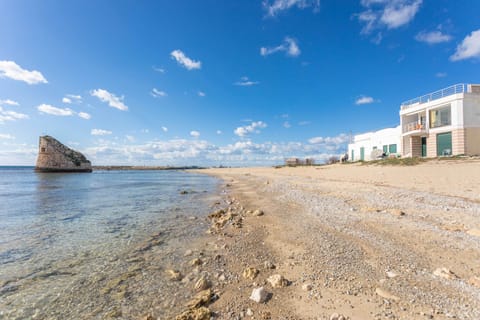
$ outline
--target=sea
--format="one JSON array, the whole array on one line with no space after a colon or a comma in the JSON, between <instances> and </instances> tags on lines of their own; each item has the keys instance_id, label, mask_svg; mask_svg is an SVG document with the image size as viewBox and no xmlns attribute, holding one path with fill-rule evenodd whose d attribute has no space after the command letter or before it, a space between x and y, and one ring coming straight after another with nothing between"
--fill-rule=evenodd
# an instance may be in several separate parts
<instances>
[{"instance_id":1,"label":"sea","mask_svg":"<svg viewBox=\"0 0 480 320\"><path fill-rule=\"evenodd\" d=\"M0 319L138 319L150 313L160 318L170 316L168 310L178 308L178 304L183 298L181 291L174 288L165 275L166 270L185 263L185 253L208 228L206 216L219 201L219 181L211 176L184 171L163 170L155 171L95 171L91 173L35 173L33 167L0 167ZM177 294L165 294L173 290Z\"/></svg>"}]
</instances>

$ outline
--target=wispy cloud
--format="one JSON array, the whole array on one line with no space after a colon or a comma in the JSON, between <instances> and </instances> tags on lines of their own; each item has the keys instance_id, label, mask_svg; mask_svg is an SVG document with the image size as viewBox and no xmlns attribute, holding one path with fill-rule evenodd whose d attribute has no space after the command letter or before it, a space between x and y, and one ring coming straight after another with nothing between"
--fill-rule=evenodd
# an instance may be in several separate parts
<instances>
[{"instance_id":1,"label":"wispy cloud","mask_svg":"<svg viewBox=\"0 0 480 320\"><path fill-rule=\"evenodd\" d=\"M285 52L287 56L295 57L299 56L301 52L295 39L294 39L290 37L286 37L283 43L275 47L261 47L260 49L260 53L262 56L266 56L279 52Z\"/></svg>"},{"instance_id":2,"label":"wispy cloud","mask_svg":"<svg viewBox=\"0 0 480 320\"><path fill-rule=\"evenodd\" d=\"M356 99L355 104L358 105L370 104L375 102L375 99L373 97L367 96L361 96Z\"/></svg>"},{"instance_id":3,"label":"wispy cloud","mask_svg":"<svg viewBox=\"0 0 480 320\"><path fill-rule=\"evenodd\" d=\"M152 96L156 98L163 97L167 96L167 93L165 91L159 90L155 88L154 87L150 93Z\"/></svg>"},{"instance_id":4,"label":"wispy cloud","mask_svg":"<svg viewBox=\"0 0 480 320\"><path fill-rule=\"evenodd\" d=\"M48 83L48 82L41 72L34 70L30 71L24 69L17 64L13 61L7 61L3 60L5 61L0 61L0 78L9 78L14 80L26 82L28 84L32 85L30 84Z\"/></svg>"},{"instance_id":5,"label":"wispy cloud","mask_svg":"<svg viewBox=\"0 0 480 320\"><path fill-rule=\"evenodd\" d=\"M361 34L370 35L374 30L389 29L395 29L405 25L412 21L419 10L423 0L362 0L361 3L365 10L356 15L360 23L363 24ZM379 31L372 40L376 43L380 43L382 39L382 35Z\"/></svg>"},{"instance_id":6,"label":"wispy cloud","mask_svg":"<svg viewBox=\"0 0 480 320\"><path fill-rule=\"evenodd\" d=\"M298 125L301 126L305 126L310 124L312 122L308 121L302 121L298 122Z\"/></svg>"},{"instance_id":7,"label":"wispy cloud","mask_svg":"<svg viewBox=\"0 0 480 320\"><path fill-rule=\"evenodd\" d=\"M200 133L201 132L197 131L194 130L190 132L190 136L195 137L193 138L197 138L200 137Z\"/></svg>"},{"instance_id":8,"label":"wispy cloud","mask_svg":"<svg viewBox=\"0 0 480 320\"><path fill-rule=\"evenodd\" d=\"M28 119L29 117L28 115L21 113L9 110L5 110L4 108L0 106L0 124L4 123L8 121L14 121L24 119Z\"/></svg>"},{"instance_id":9,"label":"wispy cloud","mask_svg":"<svg viewBox=\"0 0 480 320\"><path fill-rule=\"evenodd\" d=\"M221 130L217 130L216 133L217 135L221 135L222 133L222 131Z\"/></svg>"},{"instance_id":10,"label":"wispy cloud","mask_svg":"<svg viewBox=\"0 0 480 320\"><path fill-rule=\"evenodd\" d=\"M152 67L154 71L156 71L163 74L164 73L167 71L163 68L158 67L154 67L156 66Z\"/></svg>"},{"instance_id":11,"label":"wispy cloud","mask_svg":"<svg viewBox=\"0 0 480 320\"><path fill-rule=\"evenodd\" d=\"M164 126L161 127L161 128L163 132L168 132L168 128Z\"/></svg>"},{"instance_id":12,"label":"wispy cloud","mask_svg":"<svg viewBox=\"0 0 480 320\"><path fill-rule=\"evenodd\" d=\"M86 120L89 120L91 117L91 115L87 113L83 112L79 112L78 115L81 119L82 118Z\"/></svg>"},{"instance_id":13,"label":"wispy cloud","mask_svg":"<svg viewBox=\"0 0 480 320\"><path fill-rule=\"evenodd\" d=\"M195 61L186 56L182 51L177 49L177 50L172 51L170 55L171 55L172 59L176 60L179 64L189 70L201 69L201 62L199 61Z\"/></svg>"},{"instance_id":14,"label":"wispy cloud","mask_svg":"<svg viewBox=\"0 0 480 320\"><path fill-rule=\"evenodd\" d=\"M199 91L198 90L197 95L201 97L205 97L206 95L203 91Z\"/></svg>"},{"instance_id":15,"label":"wispy cloud","mask_svg":"<svg viewBox=\"0 0 480 320\"><path fill-rule=\"evenodd\" d=\"M309 143L317 145L320 144L336 148L340 147L339 146L349 142L349 136L346 134L342 134L332 137L321 137L323 136L314 137L308 140Z\"/></svg>"},{"instance_id":16,"label":"wispy cloud","mask_svg":"<svg viewBox=\"0 0 480 320\"><path fill-rule=\"evenodd\" d=\"M272 1L266 0L263 3L263 7L266 12L266 15L271 17L275 16L281 12L286 11L294 7L301 9L310 8L310 7L314 9L314 12L318 10L320 6L320 0L276 0Z\"/></svg>"},{"instance_id":17,"label":"wispy cloud","mask_svg":"<svg viewBox=\"0 0 480 320\"><path fill-rule=\"evenodd\" d=\"M456 61L474 58L480 59L480 29L475 31L474 31L469 35L464 38L462 42L458 45L454 54L450 58L451 61Z\"/></svg>"},{"instance_id":18,"label":"wispy cloud","mask_svg":"<svg viewBox=\"0 0 480 320\"><path fill-rule=\"evenodd\" d=\"M254 122L251 122L251 124L246 126L237 127L234 131L234 134L240 137L244 137L251 133L260 133L261 131L260 129L266 128L267 124L262 121L258 121Z\"/></svg>"},{"instance_id":19,"label":"wispy cloud","mask_svg":"<svg viewBox=\"0 0 480 320\"><path fill-rule=\"evenodd\" d=\"M0 134L0 139L8 140L12 140L16 138L12 135L8 134Z\"/></svg>"},{"instance_id":20,"label":"wispy cloud","mask_svg":"<svg viewBox=\"0 0 480 320\"><path fill-rule=\"evenodd\" d=\"M19 106L19 103L13 100L9 99L4 99L6 100L0 100L0 106L4 105L15 106Z\"/></svg>"},{"instance_id":21,"label":"wispy cloud","mask_svg":"<svg viewBox=\"0 0 480 320\"><path fill-rule=\"evenodd\" d=\"M257 85L261 82L255 81L251 81L248 77L244 76L242 77L241 77L239 81L235 82L234 85L241 86L252 86Z\"/></svg>"},{"instance_id":22,"label":"wispy cloud","mask_svg":"<svg viewBox=\"0 0 480 320\"><path fill-rule=\"evenodd\" d=\"M420 32L415 36L415 40L426 43L431 45L445 42L449 42L452 38L453 37L447 34L444 34L440 31L435 31L428 32L424 31Z\"/></svg>"},{"instance_id":23,"label":"wispy cloud","mask_svg":"<svg viewBox=\"0 0 480 320\"><path fill-rule=\"evenodd\" d=\"M285 121L283 124L283 127L288 129L291 128L291 125L289 121Z\"/></svg>"},{"instance_id":24,"label":"wispy cloud","mask_svg":"<svg viewBox=\"0 0 480 320\"><path fill-rule=\"evenodd\" d=\"M434 75L438 78L443 78L447 76L447 73L445 72L438 72Z\"/></svg>"},{"instance_id":25,"label":"wispy cloud","mask_svg":"<svg viewBox=\"0 0 480 320\"><path fill-rule=\"evenodd\" d=\"M98 136L111 135L112 133L112 131L101 129L92 129L91 131L91 135Z\"/></svg>"},{"instance_id":26,"label":"wispy cloud","mask_svg":"<svg viewBox=\"0 0 480 320\"><path fill-rule=\"evenodd\" d=\"M62 98L62 102L68 104L77 103L81 103L82 99L83 98L79 95L68 94Z\"/></svg>"},{"instance_id":27,"label":"wispy cloud","mask_svg":"<svg viewBox=\"0 0 480 320\"><path fill-rule=\"evenodd\" d=\"M39 112L47 114L57 116L72 116L76 113L74 111L68 108L60 108L47 104L42 104L38 106L37 107L37 108Z\"/></svg>"},{"instance_id":28,"label":"wispy cloud","mask_svg":"<svg viewBox=\"0 0 480 320\"><path fill-rule=\"evenodd\" d=\"M91 95L94 96L98 98L102 101L108 103L109 106L123 111L127 111L128 107L123 103L124 97L118 97L114 94L107 91L108 90L100 89L95 89L90 92Z\"/></svg>"}]
</instances>

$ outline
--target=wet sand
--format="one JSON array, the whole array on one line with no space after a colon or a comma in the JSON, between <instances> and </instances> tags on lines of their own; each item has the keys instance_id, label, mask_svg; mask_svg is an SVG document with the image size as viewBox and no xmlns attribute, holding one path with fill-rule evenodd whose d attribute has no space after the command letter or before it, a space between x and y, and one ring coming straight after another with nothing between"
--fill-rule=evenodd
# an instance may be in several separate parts
<instances>
[{"instance_id":1,"label":"wet sand","mask_svg":"<svg viewBox=\"0 0 480 320\"><path fill-rule=\"evenodd\" d=\"M225 210L211 218L209 233L202 241L204 261L195 269L210 281L213 299L204 304L219 319L355 319L480 319L480 175L480 160L430 162L411 167L400 167L348 164L318 167L209 169L200 171L222 178L225 182L225 200L217 206ZM263 287L269 293L267 302L257 303L249 298L253 289ZM284 286L275 287L268 281L269 277L277 274L285 278ZM199 278L190 272L190 280L183 280L183 285L192 288L190 295L194 295L194 283ZM254 268L259 273L253 277L251 272L244 273L247 268ZM259 216L254 212L261 209L265 214Z\"/></svg>"}]
</instances>

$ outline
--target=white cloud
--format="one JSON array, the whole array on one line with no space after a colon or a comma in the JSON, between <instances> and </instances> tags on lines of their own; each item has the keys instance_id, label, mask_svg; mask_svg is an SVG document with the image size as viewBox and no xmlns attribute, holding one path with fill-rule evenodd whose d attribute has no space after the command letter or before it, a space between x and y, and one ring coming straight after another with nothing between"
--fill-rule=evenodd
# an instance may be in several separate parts
<instances>
[{"instance_id":1,"label":"white cloud","mask_svg":"<svg viewBox=\"0 0 480 320\"><path fill-rule=\"evenodd\" d=\"M4 110L0 105L0 124L4 123L8 121L12 121L24 119L28 119L30 117L27 115L22 113L14 112L16 111Z\"/></svg>"},{"instance_id":2,"label":"white cloud","mask_svg":"<svg viewBox=\"0 0 480 320\"><path fill-rule=\"evenodd\" d=\"M42 104L36 107L42 113L58 116L72 116L76 113L74 111L68 108L61 108L55 107L51 105L46 104Z\"/></svg>"},{"instance_id":3,"label":"white cloud","mask_svg":"<svg viewBox=\"0 0 480 320\"><path fill-rule=\"evenodd\" d=\"M256 122L251 122L251 124L246 126L237 127L234 131L234 134L240 137L244 137L250 133L260 133L260 129L266 128L267 124L262 121L258 121Z\"/></svg>"},{"instance_id":4,"label":"white cloud","mask_svg":"<svg viewBox=\"0 0 480 320\"><path fill-rule=\"evenodd\" d=\"M297 124L300 126L305 126L310 124L312 122L308 121L301 121Z\"/></svg>"},{"instance_id":5,"label":"white cloud","mask_svg":"<svg viewBox=\"0 0 480 320\"><path fill-rule=\"evenodd\" d=\"M130 135L125 135L125 138L130 142L134 142L135 141L135 137Z\"/></svg>"},{"instance_id":6,"label":"white cloud","mask_svg":"<svg viewBox=\"0 0 480 320\"><path fill-rule=\"evenodd\" d=\"M191 131L190 133L190 137L191 136L195 138L198 138L200 136L200 132L193 130L195 131Z\"/></svg>"},{"instance_id":7,"label":"white cloud","mask_svg":"<svg viewBox=\"0 0 480 320\"><path fill-rule=\"evenodd\" d=\"M319 144L327 146L334 146L336 149L339 145L343 145L349 142L349 136L346 134L340 134L340 135L332 137L320 137L322 136L312 138L307 141L311 144L319 145L317 144Z\"/></svg>"},{"instance_id":8,"label":"white cloud","mask_svg":"<svg viewBox=\"0 0 480 320\"><path fill-rule=\"evenodd\" d=\"M434 75L438 78L443 78L447 76L447 73L443 72L438 72Z\"/></svg>"},{"instance_id":9,"label":"white cloud","mask_svg":"<svg viewBox=\"0 0 480 320\"><path fill-rule=\"evenodd\" d=\"M48 83L48 82L42 74L41 72L35 70L31 71L26 70L22 68L13 61L8 61L2 60L4 61L0 61L0 78L9 78L11 79L25 82L29 84Z\"/></svg>"},{"instance_id":10,"label":"white cloud","mask_svg":"<svg viewBox=\"0 0 480 320\"><path fill-rule=\"evenodd\" d=\"M15 106L19 106L19 103L13 100L9 99L4 99L6 100L0 100L0 106L3 105Z\"/></svg>"},{"instance_id":11,"label":"white cloud","mask_svg":"<svg viewBox=\"0 0 480 320\"><path fill-rule=\"evenodd\" d=\"M168 132L168 128L164 126L161 127L161 128L163 132Z\"/></svg>"},{"instance_id":12,"label":"white cloud","mask_svg":"<svg viewBox=\"0 0 480 320\"><path fill-rule=\"evenodd\" d=\"M249 78L245 76L242 76L239 81L235 82L234 85L241 86L251 86L259 84L259 82L257 81L253 81L249 80Z\"/></svg>"},{"instance_id":13,"label":"white cloud","mask_svg":"<svg viewBox=\"0 0 480 320\"><path fill-rule=\"evenodd\" d=\"M418 33L415 37L416 41L423 42L429 44L436 44L445 42L449 42L452 38L452 36L445 34L444 34L440 31L435 31L427 32L423 31Z\"/></svg>"},{"instance_id":14,"label":"white cloud","mask_svg":"<svg viewBox=\"0 0 480 320\"><path fill-rule=\"evenodd\" d=\"M221 135L222 133L222 131L221 130L217 130L216 133L217 135Z\"/></svg>"},{"instance_id":15,"label":"white cloud","mask_svg":"<svg viewBox=\"0 0 480 320\"><path fill-rule=\"evenodd\" d=\"M118 97L114 94L107 91L108 90L100 89L95 89L90 92L91 95L96 97L100 99L101 101L106 102L107 102L110 107L116 108L123 111L127 111L128 107L123 103L124 97Z\"/></svg>"},{"instance_id":16,"label":"white cloud","mask_svg":"<svg viewBox=\"0 0 480 320\"><path fill-rule=\"evenodd\" d=\"M154 97L156 98L160 97L164 97L167 96L167 93L164 91L159 90L155 88L153 88L150 94Z\"/></svg>"},{"instance_id":17,"label":"white cloud","mask_svg":"<svg viewBox=\"0 0 480 320\"><path fill-rule=\"evenodd\" d=\"M63 97L65 98L62 98L62 102L67 104L71 104L72 102L73 101L69 98L67 97Z\"/></svg>"},{"instance_id":18,"label":"white cloud","mask_svg":"<svg viewBox=\"0 0 480 320\"><path fill-rule=\"evenodd\" d=\"M158 71L156 72L162 73L162 74L166 72L164 68L153 67L153 70Z\"/></svg>"},{"instance_id":19,"label":"white cloud","mask_svg":"<svg viewBox=\"0 0 480 320\"><path fill-rule=\"evenodd\" d=\"M82 102L82 97L80 95L68 94L64 97L62 98L62 102L68 104L76 103L78 104Z\"/></svg>"},{"instance_id":20,"label":"white cloud","mask_svg":"<svg viewBox=\"0 0 480 320\"><path fill-rule=\"evenodd\" d=\"M273 0L275 1L263 0L263 7L266 12L267 16L271 16L272 17L283 11L285 11L292 8L292 7L296 7L300 9L304 9L309 7L313 7L314 11L318 11L320 4L320 0Z\"/></svg>"},{"instance_id":21,"label":"white cloud","mask_svg":"<svg viewBox=\"0 0 480 320\"><path fill-rule=\"evenodd\" d=\"M195 61L186 56L182 51L177 49L177 50L172 51L170 55L171 55L172 59L176 60L180 65L184 66L187 70L201 69L201 62L199 61Z\"/></svg>"},{"instance_id":22,"label":"white cloud","mask_svg":"<svg viewBox=\"0 0 480 320\"><path fill-rule=\"evenodd\" d=\"M356 99L355 104L358 105L370 104L375 102L374 98L369 96L360 96L360 97Z\"/></svg>"},{"instance_id":23,"label":"white cloud","mask_svg":"<svg viewBox=\"0 0 480 320\"><path fill-rule=\"evenodd\" d=\"M288 121L286 121L283 123L283 127L288 129L289 127L290 129L291 125Z\"/></svg>"},{"instance_id":24,"label":"white cloud","mask_svg":"<svg viewBox=\"0 0 480 320\"><path fill-rule=\"evenodd\" d=\"M91 135L99 136L110 135L112 134L112 131L105 130L101 129L92 129L91 131Z\"/></svg>"},{"instance_id":25,"label":"white cloud","mask_svg":"<svg viewBox=\"0 0 480 320\"><path fill-rule=\"evenodd\" d=\"M267 47L261 47L260 50L260 54L263 56L267 56L273 54L277 52L286 52L287 57L288 56L295 57L299 56L301 52L295 39L294 39L290 37L285 37L284 42L278 46L269 48Z\"/></svg>"},{"instance_id":26,"label":"white cloud","mask_svg":"<svg viewBox=\"0 0 480 320\"><path fill-rule=\"evenodd\" d=\"M0 134L0 139L8 140L12 140L16 138L15 137L9 134Z\"/></svg>"},{"instance_id":27,"label":"white cloud","mask_svg":"<svg viewBox=\"0 0 480 320\"><path fill-rule=\"evenodd\" d=\"M405 25L412 21L419 10L423 0L362 0L361 4L366 10L356 15L359 21L363 26L361 32L363 34L370 34L375 30L384 28L391 29L395 29ZM374 40L377 44L381 41L382 37L381 33L379 33L375 36Z\"/></svg>"},{"instance_id":28,"label":"white cloud","mask_svg":"<svg viewBox=\"0 0 480 320\"><path fill-rule=\"evenodd\" d=\"M454 54L450 58L451 61L456 61L473 58L480 58L480 29L475 31L471 32L471 34L465 37L461 44L458 45Z\"/></svg>"},{"instance_id":29,"label":"white cloud","mask_svg":"<svg viewBox=\"0 0 480 320\"><path fill-rule=\"evenodd\" d=\"M203 97L207 96L206 95L204 92L200 91L197 92L198 96Z\"/></svg>"},{"instance_id":30,"label":"white cloud","mask_svg":"<svg viewBox=\"0 0 480 320\"><path fill-rule=\"evenodd\" d=\"M78 115L81 118L88 120L91 118L91 115L87 113L83 112L79 112Z\"/></svg>"}]
</instances>

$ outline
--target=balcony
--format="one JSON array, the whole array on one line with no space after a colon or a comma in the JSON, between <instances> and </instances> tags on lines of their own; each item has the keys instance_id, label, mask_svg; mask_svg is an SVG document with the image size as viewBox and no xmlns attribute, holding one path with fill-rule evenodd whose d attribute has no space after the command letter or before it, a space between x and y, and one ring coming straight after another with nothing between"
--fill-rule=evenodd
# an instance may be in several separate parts
<instances>
[{"instance_id":1,"label":"balcony","mask_svg":"<svg viewBox=\"0 0 480 320\"><path fill-rule=\"evenodd\" d=\"M451 86L419 97L406 101L401 104L401 111L414 107L420 104L426 103L430 101L440 99L444 97L460 93L468 92L469 88L468 89L469 85L465 84L458 84Z\"/></svg>"},{"instance_id":2,"label":"balcony","mask_svg":"<svg viewBox=\"0 0 480 320\"><path fill-rule=\"evenodd\" d=\"M426 124L425 122L421 122L415 121L403 125L402 132L403 133L422 133L426 132Z\"/></svg>"}]
</instances>

